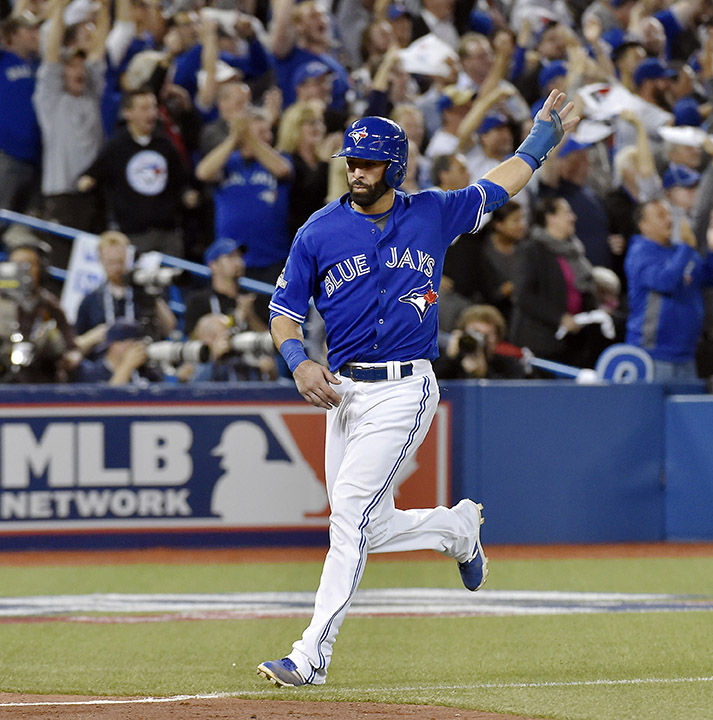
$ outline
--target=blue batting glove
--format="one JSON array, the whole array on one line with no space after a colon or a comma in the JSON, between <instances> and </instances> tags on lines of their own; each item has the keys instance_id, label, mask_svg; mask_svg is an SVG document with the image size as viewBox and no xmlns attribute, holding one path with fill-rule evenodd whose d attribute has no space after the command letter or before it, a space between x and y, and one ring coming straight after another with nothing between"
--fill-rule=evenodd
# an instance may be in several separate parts
<instances>
[{"instance_id":1,"label":"blue batting glove","mask_svg":"<svg viewBox=\"0 0 713 720\"><path fill-rule=\"evenodd\" d=\"M555 110L551 108L550 113L551 120L547 121L543 120L536 116L532 129L514 154L527 162L534 171L543 164L551 150L559 144L563 137L564 131L560 117Z\"/></svg>"}]
</instances>

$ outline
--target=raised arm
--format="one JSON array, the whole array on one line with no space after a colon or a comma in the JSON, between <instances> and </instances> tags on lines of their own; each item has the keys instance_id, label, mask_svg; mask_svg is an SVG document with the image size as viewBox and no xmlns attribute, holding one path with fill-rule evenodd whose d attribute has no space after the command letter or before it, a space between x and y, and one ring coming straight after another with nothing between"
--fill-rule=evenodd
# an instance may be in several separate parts
<instances>
[{"instance_id":1,"label":"raised arm","mask_svg":"<svg viewBox=\"0 0 713 720\"><path fill-rule=\"evenodd\" d=\"M290 54L295 44L294 19L294 10L295 4L294 0L273 0L271 4L272 6L272 21L269 32L270 38L270 49L273 55L278 58L283 58Z\"/></svg>"},{"instance_id":2,"label":"raised arm","mask_svg":"<svg viewBox=\"0 0 713 720\"><path fill-rule=\"evenodd\" d=\"M100 61L105 57L106 51L106 44L111 25L109 0L100 0L91 42L88 51L87 60L94 62Z\"/></svg>"},{"instance_id":3,"label":"raised arm","mask_svg":"<svg viewBox=\"0 0 713 720\"><path fill-rule=\"evenodd\" d=\"M567 131L574 129L580 120L578 116L568 118L573 108L573 102L565 103L565 95L555 88L550 94L536 117L531 131L517 150L515 155L497 166L486 174L484 178L504 188L510 197L520 191L527 183L535 170L541 166L552 149L558 145Z\"/></svg>"},{"instance_id":4,"label":"raised arm","mask_svg":"<svg viewBox=\"0 0 713 720\"><path fill-rule=\"evenodd\" d=\"M228 136L207 154L197 165L195 171L196 178L204 182L216 182L220 177L220 175L231 154L236 148L240 138L241 123L237 122L242 117L240 116L231 120Z\"/></svg>"},{"instance_id":5,"label":"raised arm","mask_svg":"<svg viewBox=\"0 0 713 720\"><path fill-rule=\"evenodd\" d=\"M201 68L205 73L205 80L199 87L197 97L197 103L203 110L208 110L214 105L217 93L218 85L216 78L217 61L219 57L218 38L218 21L203 15L200 21L199 29L201 44Z\"/></svg>"},{"instance_id":6,"label":"raised arm","mask_svg":"<svg viewBox=\"0 0 713 720\"><path fill-rule=\"evenodd\" d=\"M48 19L48 28L45 45L43 60L48 63L56 63L60 62L62 43L65 30L65 25L63 15L64 9L68 3L67 0L52 0L52 3Z\"/></svg>"}]
</instances>

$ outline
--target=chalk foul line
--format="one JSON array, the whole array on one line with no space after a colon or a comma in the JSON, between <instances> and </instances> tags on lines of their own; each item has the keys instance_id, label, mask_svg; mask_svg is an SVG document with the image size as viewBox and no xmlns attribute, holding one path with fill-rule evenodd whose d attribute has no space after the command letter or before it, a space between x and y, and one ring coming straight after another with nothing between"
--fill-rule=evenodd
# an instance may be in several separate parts
<instances>
[{"instance_id":1,"label":"chalk foul line","mask_svg":"<svg viewBox=\"0 0 713 720\"><path fill-rule=\"evenodd\" d=\"M451 684L367 687L350 687L339 686L340 691L368 693L382 693L412 691L478 690L519 689L532 689L560 687L609 686L629 686L659 684L665 685L674 684L713 683L713 676L693 676L691 677L647 678L631 678L617 679L603 678L574 681L553 681L531 682ZM0 708L13 707L88 706L125 705L175 703L196 700L205 700L231 698L242 698L246 699L265 696L273 696L277 692L284 692L272 688L267 690L249 690L227 693L189 694L161 697L124 698L110 699L96 698L92 699L14 702L0 702ZM306 695L291 694L289 699L307 699ZM310 687L307 692L314 691Z\"/></svg>"}]
</instances>

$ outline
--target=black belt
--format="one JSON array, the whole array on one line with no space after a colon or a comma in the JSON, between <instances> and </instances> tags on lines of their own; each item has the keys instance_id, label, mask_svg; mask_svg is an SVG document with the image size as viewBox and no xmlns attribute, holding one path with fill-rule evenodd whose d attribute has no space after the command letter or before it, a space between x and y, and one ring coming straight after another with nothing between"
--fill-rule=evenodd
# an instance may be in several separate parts
<instances>
[{"instance_id":1,"label":"black belt","mask_svg":"<svg viewBox=\"0 0 713 720\"><path fill-rule=\"evenodd\" d=\"M372 382L381 381L389 379L388 374L388 368L384 366L364 365L356 365L346 364L340 368L339 373L344 376L356 381L367 382ZM394 379L401 379L413 375L413 363L409 362L403 363L395 363L396 368L399 373Z\"/></svg>"}]
</instances>

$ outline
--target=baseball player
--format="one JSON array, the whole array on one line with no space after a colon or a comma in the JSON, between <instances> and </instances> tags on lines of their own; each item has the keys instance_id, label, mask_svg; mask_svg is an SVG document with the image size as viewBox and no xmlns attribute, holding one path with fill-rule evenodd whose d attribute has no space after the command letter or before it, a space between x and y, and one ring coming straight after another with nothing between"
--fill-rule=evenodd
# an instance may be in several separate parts
<instances>
[{"instance_id":1,"label":"baseball player","mask_svg":"<svg viewBox=\"0 0 713 720\"><path fill-rule=\"evenodd\" d=\"M331 509L329 547L317 593L312 621L287 657L258 665L258 674L282 687L325 683L335 640L362 576L368 553L433 549L457 560L464 585L475 592L486 581L487 563L480 540L482 506L466 498L451 508L396 510L392 494L426 434L437 407L439 392L430 362L437 357L437 296L446 249L456 235L477 229L483 214L504 204L521 189L578 118L566 119L573 108L557 90L550 94L519 150L473 185L458 191L431 190L409 195L397 190L406 175L408 142L402 127L382 117L366 117L353 122L345 132L343 148L336 156L345 156L349 192L312 215L298 231L270 304L272 337L289 367L301 395L314 406L327 409L325 460L327 491ZM301 326L306 318L311 296L325 323L329 368L309 360L304 350Z\"/></svg>"}]
</instances>

